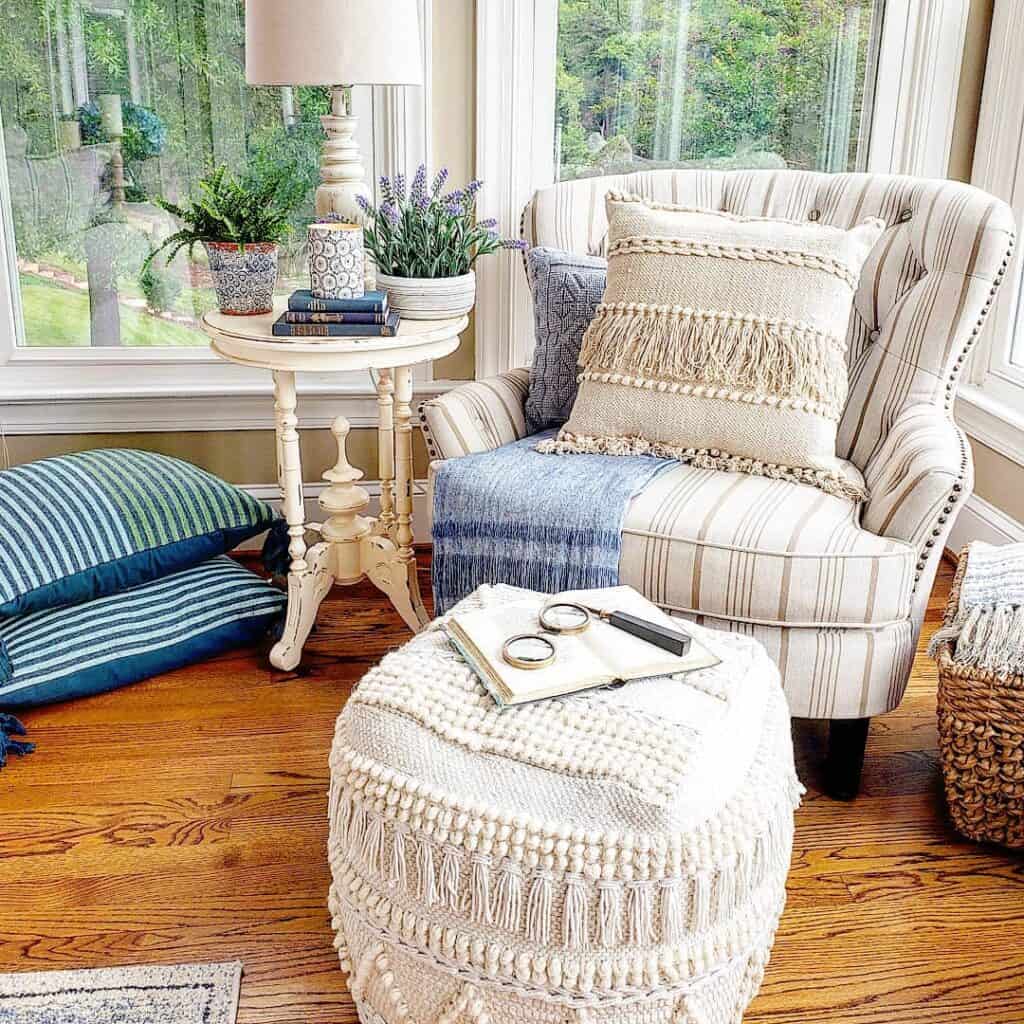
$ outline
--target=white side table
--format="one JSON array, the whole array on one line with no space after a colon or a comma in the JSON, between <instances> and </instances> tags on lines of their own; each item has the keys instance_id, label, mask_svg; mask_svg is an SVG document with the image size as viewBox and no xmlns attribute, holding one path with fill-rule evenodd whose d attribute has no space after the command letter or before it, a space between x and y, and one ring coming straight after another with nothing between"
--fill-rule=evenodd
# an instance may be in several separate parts
<instances>
[{"instance_id":1,"label":"white side table","mask_svg":"<svg viewBox=\"0 0 1024 1024\"><path fill-rule=\"evenodd\" d=\"M428 619L420 594L413 543L412 514L412 365L446 356L458 347L460 334L469 323L466 317L435 321L403 321L396 338L356 337L294 340L274 338L271 328L284 306L267 315L246 317L207 313L202 322L214 352L230 362L270 370L274 381L278 476L289 537L288 611L283 635L270 654L272 665L285 671L296 668L321 603L334 584L353 584L367 577L388 596L410 629L417 631ZM327 517L322 524L305 523L295 372L339 372L377 369L380 506L379 517L364 517L370 495L356 483L364 474L349 464L345 448L350 423L340 415L330 427L338 443L338 462L322 477L329 483L318 500ZM306 533L311 530L320 533L321 541L307 548Z\"/></svg>"}]
</instances>

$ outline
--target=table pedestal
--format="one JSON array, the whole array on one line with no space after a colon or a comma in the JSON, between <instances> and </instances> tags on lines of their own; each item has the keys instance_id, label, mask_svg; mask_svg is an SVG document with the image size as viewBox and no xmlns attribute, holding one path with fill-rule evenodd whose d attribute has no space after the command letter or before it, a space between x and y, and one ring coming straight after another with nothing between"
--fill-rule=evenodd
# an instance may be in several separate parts
<instances>
[{"instance_id":1,"label":"table pedestal","mask_svg":"<svg viewBox=\"0 0 1024 1024\"><path fill-rule=\"evenodd\" d=\"M411 408L412 368L402 367L380 371L378 376L380 516L364 517L370 495L358 483L364 474L350 465L345 447L350 425L344 417L337 417L330 428L338 444L338 462L322 476L328 484L318 500L327 517L323 524L306 524L305 519L294 372L279 370L274 372L278 470L289 537L288 609L283 635L270 654L271 664L288 672L297 666L320 605L335 583L349 585L368 577L391 601L410 629L416 632L429 620L419 591L412 527L413 484ZM311 530L319 532L321 541L307 548L305 535Z\"/></svg>"}]
</instances>

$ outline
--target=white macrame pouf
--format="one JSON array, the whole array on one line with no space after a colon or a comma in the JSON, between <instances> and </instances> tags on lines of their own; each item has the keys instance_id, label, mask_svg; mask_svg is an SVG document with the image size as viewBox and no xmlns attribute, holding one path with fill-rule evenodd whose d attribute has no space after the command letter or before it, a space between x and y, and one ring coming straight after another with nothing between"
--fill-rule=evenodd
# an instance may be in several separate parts
<instances>
[{"instance_id":1,"label":"white macrame pouf","mask_svg":"<svg viewBox=\"0 0 1024 1024\"><path fill-rule=\"evenodd\" d=\"M499 711L435 624L366 674L339 717L331 758L329 855L333 879L329 902L341 960L363 1024L737 1024L759 987L783 904L792 843L794 809L802 791L794 771L789 715L777 671L758 642L686 624L723 661L713 669ZM484 586L459 606L463 609L523 598L523 591Z\"/></svg>"}]
</instances>

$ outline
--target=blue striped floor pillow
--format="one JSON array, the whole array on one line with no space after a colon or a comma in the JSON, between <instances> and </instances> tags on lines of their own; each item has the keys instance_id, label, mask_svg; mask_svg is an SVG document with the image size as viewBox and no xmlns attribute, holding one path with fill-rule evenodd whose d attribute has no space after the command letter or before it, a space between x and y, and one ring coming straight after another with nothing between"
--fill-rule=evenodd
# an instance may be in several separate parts
<instances>
[{"instance_id":1,"label":"blue striped floor pillow","mask_svg":"<svg viewBox=\"0 0 1024 1024\"><path fill-rule=\"evenodd\" d=\"M166 578L69 608L51 609L0 622L0 708L17 708L91 695L120 687L214 656L222 651L258 641L278 622L286 608L286 596L268 582L224 555Z\"/></svg>"},{"instance_id":2,"label":"blue striped floor pillow","mask_svg":"<svg viewBox=\"0 0 1024 1024\"><path fill-rule=\"evenodd\" d=\"M118 449L93 451L52 458L0 471L0 618L77 603L121 591L203 562L266 530L277 516L271 506L189 463L154 453Z\"/></svg>"}]
</instances>

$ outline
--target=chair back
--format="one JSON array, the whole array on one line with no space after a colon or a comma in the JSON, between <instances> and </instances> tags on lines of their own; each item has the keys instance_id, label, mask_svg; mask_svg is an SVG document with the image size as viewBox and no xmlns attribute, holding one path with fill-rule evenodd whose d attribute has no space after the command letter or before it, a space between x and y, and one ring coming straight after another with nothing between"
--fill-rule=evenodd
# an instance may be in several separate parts
<instances>
[{"instance_id":1,"label":"chair back","mask_svg":"<svg viewBox=\"0 0 1024 1024\"><path fill-rule=\"evenodd\" d=\"M808 220L848 228L869 217L879 217L888 225L863 268L848 331L849 396L839 428L838 453L863 469L884 441L894 420L907 404L930 403L951 410L964 360L980 329L996 286L1006 269L1013 240L1013 215L1007 204L970 185L948 181L875 174L833 174L786 170L717 171L688 169L655 171L566 181L537 191L523 213L522 235L530 243L582 254L604 255L607 230L604 196L611 189L636 193L655 200L746 215Z\"/></svg>"}]
</instances>

